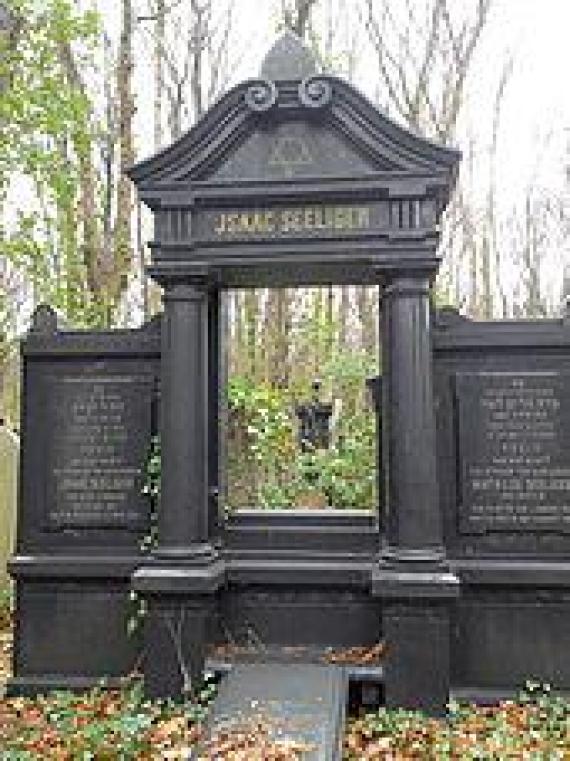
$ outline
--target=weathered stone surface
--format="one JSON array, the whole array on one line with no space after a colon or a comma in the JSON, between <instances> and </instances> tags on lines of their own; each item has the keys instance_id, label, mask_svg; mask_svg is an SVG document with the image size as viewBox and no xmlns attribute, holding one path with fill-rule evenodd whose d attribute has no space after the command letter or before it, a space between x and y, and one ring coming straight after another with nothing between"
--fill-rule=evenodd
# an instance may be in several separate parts
<instances>
[{"instance_id":1,"label":"weathered stone surface","mask_svg":"<svg viewBox=\"0 0 570 761\"><path fill-rule=\"evenodd\" d=\"M306 663L259 663L235 666L222 683L214 704L209 725L209 735L214 736L222 730L246 726L249 721L259 719L272 730L273 736L279 740L290 739L306 745L309 751L302 757L308 761L338 761L341 757L341 749L347 693L347 684L343 669L336 666L317 665Z\"/></svg>"}]
</instances>

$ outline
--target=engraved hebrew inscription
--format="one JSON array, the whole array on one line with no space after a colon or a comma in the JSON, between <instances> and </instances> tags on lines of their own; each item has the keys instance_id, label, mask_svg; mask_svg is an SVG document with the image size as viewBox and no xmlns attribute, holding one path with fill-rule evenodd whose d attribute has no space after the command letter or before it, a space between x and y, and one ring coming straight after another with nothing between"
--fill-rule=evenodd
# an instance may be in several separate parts
<instances>
[{"instance_id":1,"label":"engraved hebrew inscription","mask_svg":"<svg viewBox=\"0 0 570 761\"><path fill-rule=\"evenodd\" d=\"M555 372L517 373L485 373L459 374L456 378L459 420L459 449L462 505L459 514L460 533L473 534L500 531L570 533L570 417L568 379Z\"/></svg>"},{"instance_id":2,"label":"engraved hebrew inscription","mask_svg":"<svg viewBox=\"0 0 570 761\"><path fill-rule=\"evenodd\" d=\"M138 526L145 518L146 505L140 494L142 473L150 435L150 381L136 376L90 376L53 379L51 415L53 421L48 496L48 520L53 528L77 527L105 527L128 528Z\"/></svg>"}]
</instances>

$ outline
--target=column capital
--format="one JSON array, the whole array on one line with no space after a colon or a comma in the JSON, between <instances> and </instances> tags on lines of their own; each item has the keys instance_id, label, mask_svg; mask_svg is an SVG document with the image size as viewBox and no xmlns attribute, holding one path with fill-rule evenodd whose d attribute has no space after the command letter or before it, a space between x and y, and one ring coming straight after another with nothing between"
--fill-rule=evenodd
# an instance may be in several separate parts
<instances>
[{"instance_id":1,"label":"column capital","mask_svg":"<svg viewBox=\"0 0 570 761\"><path fill-rule=\"evenodd\" d=\"M397 261L392 260L380 263L376 263L372 265L372 270L374 274L373 282L380 284L382 286L401 279L408 280L426 279L431 283L435 280L441 263L441 258L437 256L416 256L411 253L409 257L403 254L400 257Z\"/></svg>"},{"instance_id":2,"label":"column capital","mask_svg":"<svg viewBox=\"0 0 570 761\"><path fill-rule=\"evenodd\" d=\"M169 281L164 284L163 302L204 302L207 297L209 286L208 282L203 279L193 279L191 280L177 280Z\"/></svg>"},{"instance_id":3,"label":"column capital","mask_svg":"<svg viewBox=\"0 0 570 761\"><path fill-rule=\"evenodd\" d=\"M428 273L421 272L415 273L399 273L386 279L383 289L383 296L394 297L407 297L414 296L429 297L431 286L431 279Z\"/></svg>"},{"instance_id":4,"label":"column capital","mask_svg":"<svg viewBox=\"0 0 570 761\"><path fill-rule=\"evenodd\" d=\"M159 264L155 264L146 268L146 273L149 276L163 287L167 293L176 292L182 293L184 289L192 289L206 292L211 289L216 283L215 273L211 272L208 268L189 268L181 266L175 266Z\"/></svg>"}]
</instances>

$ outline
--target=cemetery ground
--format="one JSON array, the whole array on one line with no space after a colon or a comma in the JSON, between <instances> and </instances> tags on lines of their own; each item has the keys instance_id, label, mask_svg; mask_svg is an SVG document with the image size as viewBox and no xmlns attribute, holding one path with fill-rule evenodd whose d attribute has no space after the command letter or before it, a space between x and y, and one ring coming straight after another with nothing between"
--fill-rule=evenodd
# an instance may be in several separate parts
<instances>
[{"instance_id":1,"label":"cemetery ground","mask_svg":"<svg viewBox=\"0 0 570 761\"><path fill-rule=\"evenodd\" d=\"M201 737L201 727L215 691L214 683L207 683L193 702L145 701L140 681L127 679L122 690L109 690L102 686L86 693L55 693L33 699L0 697L0 758L4 761L43 759L54 761L133 759L187 759ZM438 759L534 759L544 761L570 759L570 703L551 694L547 685L529 682L517 700L490 707L450 705L447 719L429 718L419 713L380 710L349 717L344 746L344 761L397 761ZM289 741L276 739L262 715L246 724L214 737L203 746L199 759L238 761L303 761L312 749ZM0 696L10 671L12 617L7 593L3 593L0 611Z\"/></svg>"}]
</instances>

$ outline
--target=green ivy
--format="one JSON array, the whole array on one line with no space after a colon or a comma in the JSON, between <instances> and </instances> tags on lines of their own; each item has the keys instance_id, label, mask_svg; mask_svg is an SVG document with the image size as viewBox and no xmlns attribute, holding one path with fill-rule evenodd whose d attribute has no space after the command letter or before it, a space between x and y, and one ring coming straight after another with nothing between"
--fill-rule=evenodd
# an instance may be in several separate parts
<instances>
[{"instance_id":1,"label":"green ivy","mask_svg":"<svg viewBox=\"0 0 570 761\"><path fill-rule=\"evenodd\" d=\"M145 551L149 551L156 545L158 525L157 526L158 514L158 507L161 491L161 477L162 467L161 444L159 436L153 436L151 442L147 459L145 469L142 493L148 497L150 502L150 514L149 527L148 531L142 539L140 543L141 550Z\"/></svg>"}]
</instances>

